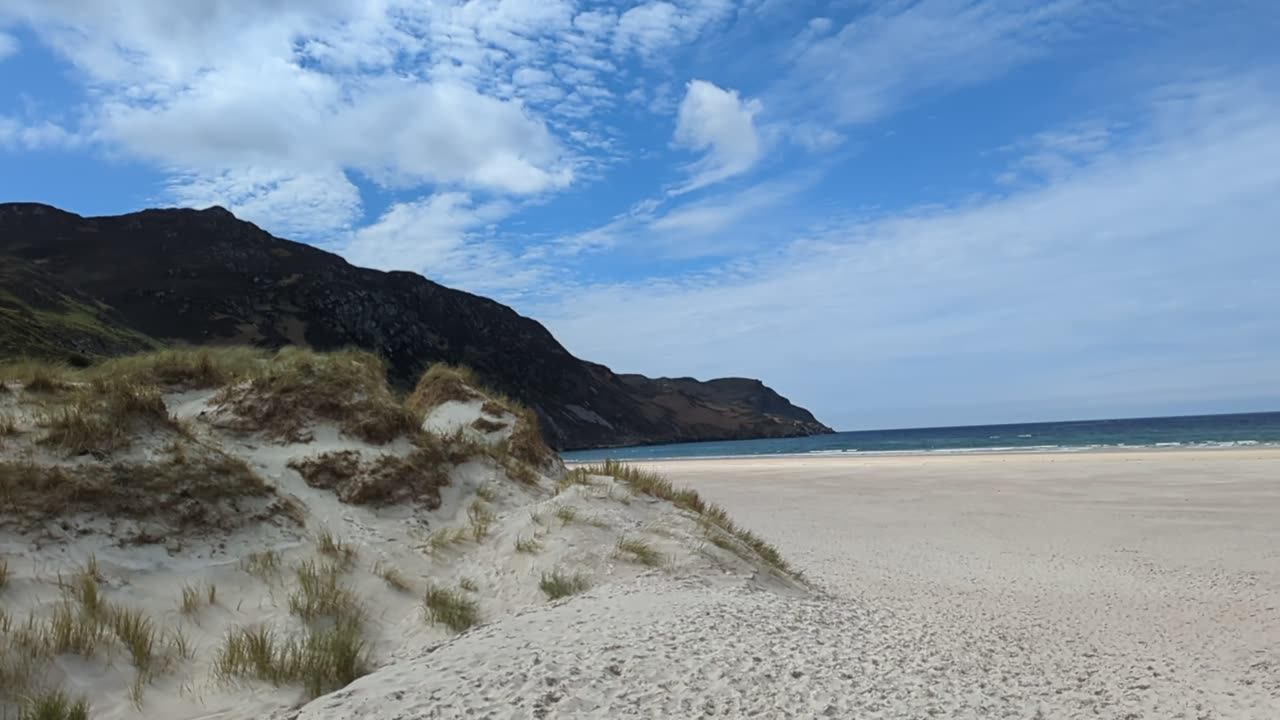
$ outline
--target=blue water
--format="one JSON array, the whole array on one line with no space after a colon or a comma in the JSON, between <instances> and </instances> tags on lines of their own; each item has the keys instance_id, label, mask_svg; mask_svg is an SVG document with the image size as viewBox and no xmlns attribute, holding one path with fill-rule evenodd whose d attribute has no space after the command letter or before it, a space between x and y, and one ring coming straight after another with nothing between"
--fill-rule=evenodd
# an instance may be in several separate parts
<instances>
[{"instance_id":1,"label":"blue water","mask_svg":"<svg viewBox=\"0 0 1280 720\"><path fill-rule=\"evenodd\" d=\"M1280 412L1240 414L1059 422L845 432L804 438L706 442L569 452L563 454L565 461L597 461L607 458L630 460L794 454L889 454L989 452L1064 452L1127 447L1224 447L1280 444Z\"/></svg>"}]
</instances>

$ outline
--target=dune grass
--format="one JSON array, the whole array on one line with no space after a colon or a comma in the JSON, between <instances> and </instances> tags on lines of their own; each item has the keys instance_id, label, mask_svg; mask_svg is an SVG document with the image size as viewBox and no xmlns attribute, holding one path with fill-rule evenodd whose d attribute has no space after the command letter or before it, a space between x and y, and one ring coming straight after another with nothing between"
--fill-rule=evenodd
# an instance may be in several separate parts
<instances>
[{"instance_id":1,"label":"dune grass","mask_svg":"<svg viewBox=\"0 0 1280 720\"><path fill-rule=\"evenodd\" d=\"M477 499L468 508L467 514L473 538L477 542L484 540L488 535L496 517L483 500Z\"/></svg>"},{"instance_id":2,"label":"dune grass","mask_svg":"<svg viewBox=\"0 0 1280 720\"><path fill-rule=\"evenodd\" d=\"M519 536L515 543L515 548L517 552L529 554L537 554L543 550L543 544L535 537L527 537Z\"/></svg>"},{"instance_id":3,"label":"dune grass","mask_svg":"<svg viewBox=\"0 0 1280 720\"><path fill-rule=\"evenodd\" d=\"M554 512L554 516L561 521L563 525L570 525L578 519L578 512L574 507L568 506L559 506Z\"/></svg>"},{"instance_id":4,"label":"dune grass","mask_svg":"<svg viewBox=\"0 0 1280 720\"><path fill-rule=\"evenodd\" d=\"M108 359L86 370L84 374L92 378L117 378L133 383L153 385L173 389L204 389L221 387L252 375L271 359L271 352L264 350L241 346L219 347L176 348Z\"/></svg>"},{"instance_id":5,"label":"dune grass","mask_svg":"<svg viewBox=\"0 0 1280 720\"><path fill-rule=\"evenodd\" d=\"M219 404L234 413L238 420L233 426L245 430L261 432L282 442L303 442L310 438L309 427L318 422L333 422L346 434L374 444L383 444L418 430L418 420L395 399L386 380L386 366L376 355L356 349L324 353L286 346L245 380L224 388L215 399Z\"/></svg>"},{"instance_id":6,"label":"dune grass","mask_svg":"<svg viewBox=\"0 0 1280 720\"><path fill-rule=\"evenodd\" d=\"M274 490L242 460L209 447L192 445L181 456L157 457L147 461L109 462L66 466L37 464L21 460L0 460L0 512L32 524L77 513L93 513L119 518L145 519L161 523L174 533L230 529L267 515L284 512L279 504L267 506L260 515L248 512L241 503L248 498L268 498L274 495Z\"/></svg>"},{"instance_id":7,"label":"dune grass","mask_svg":"<svg viewBox=\"0 0 1280 720\"><path fill-rule=\"evenodd\" d=\"M61 690L54 689L41 691L34 695L23 699L20 705L17 720L88 720L90 709L88 701L82 697L71 697Z\"/></svg>"},{"instance_id":8,"label":"dune grass","mask_svg":"<svg viewBox=\"0 0 1280 720\"><path fill-rule=\"evenodd\" d=\"M317 549L319 553L333 560L337 568L345 571L353 566L358 556L358 552L355 547L335 536L326 529L319 532L317 536Z\"/></svg>"},{"instance_id":9,"label":"dune grass","mask_svg":"<svg viewBox=\"0 0 1280 720\"><path fill-rule=\"evenodd\" d=\"M216 604L217 586L211 583L198 583L194 585L184 583L181 592L180 609L184 615L193 615L207 605L211 606Z\"/></svg>"},{"instance_id":10,"label":"dune grass","mask_svg":"<svg viewBox=\"0 0 1280 720\"><path fill-rule=\"evenodd\" d=\"M0 592L3 592L8 586L10 578L10 569L7 559L0 558Z\"/></svg>"},{"instance_id":11,"label":"dune grass","mask_svg":"<svg viewBox=\"0 0 1280 720\"><path fill-rule=\"evenodd\" d=\"M462 578L459 583L460 588L468 592L472 592L473 593L478 592L478 585L472 578Z\"/></svg>"},{"instance_id":12,"label":"dune grass","mask_svg":"<svg viewBox=\"0 0 1280 720\"><path fill-rule=\"evenodd\" d=\"M659 567L665 564L666 559L664 555L656 550L649 544L641 540L628 538L624 535L617 540L616 549L618 556L651 567Z\"/></svg>"},{"instance_id":13,"label":"dune grass","mask_svg":"<svg viewBox=\"0 0 1280 720\"><path fill-rule=\"evenodd\" d=\"M370 570L373 574L379 577L386 583L388 587L399 592L407 592L412 589L408 581L397 567L378 559Z\"/></svg>"},{"instance_id":14,"label":"dune grass","mask_svg":"<svg viewBox=\"0 0 1280 720\"><path fill-rule=\"evenodd\" d=\"M274 550L267 550L250 554L241 559L241 568L251 575L268 582L280 574L282 563L280 554Z\"/></svg>"},{"instance_id":15,"label":"dune grass","mask_svg":"<svg viewBox=\"0 0 1280 720\"><path fill-rule=\"evenodd\" d=\"M176 433L182 432L181 426L171 417L157 388L105 377L77 387L63 403L46 403L44 412L37 415L37 424L47 431L41 442L58 448L70 455L107 454L126 447L144 430L161 429Z\"/></svg>"},{"instance_id":16,"label":"dune grass","mask_svg":"<svg viewBox=\"0 0 1280 720\"><path fill-rule=\"evenodd\" d=\"M308 560L299 563L295 570L295 586L288 595L288 604L291 612L308 622L321 618L345 619L358 622L363 620L365 612L360 600L341 580L341 569L335 566Z\"/></svg>"},{"instance_id":17,"label":"dune grass","mask_svg":"<svg viewBox=\"0 0 1280 720\"><path fill-rule=\"evenodd\" d=\"M590 588L590 580L584 573L566 573L558 568L549 573L543 572L539 587L547 596L549 600L555 600L584 592Z\"/></svg>"},{"instance_id":18,"label":"dune grass","mask_svg":"<svg viewBox=\"0 0 1280 720\"><path fill-rule=\"evenodd\" d=\"M434 555L466 541L469 534L466 529L457 527L436 528L426 539L425 548Z\"/></svg>"},{"instance_id":19,"label":"dune grass","mask_svg":"<svg viewBox=\"0 0 1280 720\"><path fill-rule=\"evenodd\" d=\"M479 608L477 602L468 598L459 591L445 588L433 587L426 591L423 602L424 614L427 620L432 623L444 625L454 632L461 632L479 623Z\"/></svg>"},{"instance_id":20,"label":"dune grass","mask_svg":"<svg viewBox=\"0 0 1280 720\"><path fill-rule=\"evenodd\" d=\"M780 572L801 581L803 576L788 564L776 547L734 522L722 507L706 501L693 489L674 487L670 481L659 474L646 471L612 460L606 460L603 464L587 466L585 470L590 474L610 476L629 487L633 492L666 500L696 516L705 527L709 526L723 532L737 543L715 543L734 551L747 559L756 558ZM711 532L713 538L718 536Z\"/></svg>"},{"instance_id":21,"label":"dune grass","mask_svg":"<svg viewBox=\"0 0 1280 720\"><path fill-rule=\"evenodd\" d=\"M406 407L420 416L425 415L435 408L448 402L468 402L484 398L478 390L482 386L476 373L468 367L452 365L445 363L436 363L427 368L406 400Z\"/></svg>"},{"instance_id":22,"label":"dune grass","mask_svg":"<svg viewBox=\"0 0 1280 720\"><path fill-rule=\"evenodd\" d=\"M274 685L301 684L308 698L313 698L340 688L367 674L371 668L367 644L359 623L350 619L342 619L321 627L312 627L300 635L285 635L261 625L235 628L228 632L214 658L214 675L225 682L240 678L250 678L265 681Z\"/></svg>"}]
</instances>

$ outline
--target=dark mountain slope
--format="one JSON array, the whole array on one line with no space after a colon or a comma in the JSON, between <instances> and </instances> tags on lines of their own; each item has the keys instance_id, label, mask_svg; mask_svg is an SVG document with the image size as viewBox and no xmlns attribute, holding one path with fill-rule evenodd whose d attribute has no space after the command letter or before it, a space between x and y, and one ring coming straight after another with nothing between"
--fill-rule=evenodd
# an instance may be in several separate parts
<instances>
[{"instance_id":1,"label":"dark mountain slope","mask_svg":"<svg viewBox=\"0 0 1280 720\"><path fill-rule=\"evenodd\" d=\"M38 204L0 204L0 254L17 259L8 266L36 272L6 272L0 290L19 298L39 282L57 286L56 293L96 310L95 322L111 337L203 344L304 345L324 350L351 345L377 352L388 361L393 383L409 387L428 364L441 361L472 366L489 385L536 408L549 442L562 449L695 440L811 434L830 430L773 393L728 391L742 381L724 380L698 392L696 380L678 380L681 393L697 400L687 408L666 399L666 391L647 391L642 382L620 378L607 368L575 359L539 324L494 301L441 286L412 273L378 271L355 267L334 254L273 236L217 207L206 210L149 210L122 216L87 218ZM138 349L127 342L91 344L68 333L61 347L70 353L113 354ZM53 355L47 339L37 354Z\"/></svg>"}]
</instances>

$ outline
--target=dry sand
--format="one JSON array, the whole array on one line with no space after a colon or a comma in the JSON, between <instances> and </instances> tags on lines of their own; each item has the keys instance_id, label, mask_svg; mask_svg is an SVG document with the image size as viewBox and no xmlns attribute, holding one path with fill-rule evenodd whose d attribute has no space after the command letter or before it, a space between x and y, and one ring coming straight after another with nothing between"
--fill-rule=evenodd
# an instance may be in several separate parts
<instances>
[{"instance_id":1,"label":"dry sand","mask_svg":"<svg viewBox=\"0 0 1280 720\"><path fill-rule=\"evenodd\" d=\"M726 506L737 519L772 540L829 595L816 630L770 621L762 656L797 655L806 676L779 684L813 683L830 696L837 717L1280 718L1280 450L1176 452L686 461L650 465ZM807 717L806 708L767 715ZM844 686L829 680L841 671L850 675Z\"/></svg>"},{"instance_id":2,"label":"dry sand","mask_svg":"<svg viewBox=\"0 0 1280 720\"><path fill-rule=\"evenodd\" d=\"M817 587L818 593L786 592L770 584L662 574L604 586L562 605L525 611L417 653L303 709L303 720L358 718L951 718L1280 719L1280 451L1237 451L850 459L756 459L654 463L649 466L727 506L736 519L774 541Z\"/></svg>"}]
</instances>

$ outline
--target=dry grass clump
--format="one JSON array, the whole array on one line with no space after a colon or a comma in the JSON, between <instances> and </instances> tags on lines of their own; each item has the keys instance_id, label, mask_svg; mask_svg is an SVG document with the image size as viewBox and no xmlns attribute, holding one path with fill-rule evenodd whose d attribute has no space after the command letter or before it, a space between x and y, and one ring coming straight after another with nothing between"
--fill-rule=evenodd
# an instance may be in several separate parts
<instances>
[{"instance_id":1,"label":"dry grass clump","mask_svg":"<svg viewBox=\"0 0 1280 720\"><path fill-rule=\"evenodd\" d=\"M274 550L268 550L249 554L241 560L241 568L246 572L265 581L269 581L279 575L282 564L280 554Z\"/></svg>"},{"instance_id":2,"label":"dry grass clump","mask_svg":"<svg viewBox=\"0 0 1280 720\"><path fill-rule=\"evenodd\" d=\"M297 584L288 597L289 610L307 622L320 618L346 619L359 622L364 618L364 608L355 593L341 581L341 569L335 566L317 563L313 561L304 561L297 566L295 579Z\"/></svg>"},{"instance_id":3,"label":"dry grass clump","mask_svg":"<svg viewBox=\"0 0 1280 720\"><path fill-rule=\"evenodd\" d=\"M11 518L25 525L77 513L96 513L112 517L154 521L175 532L225 530L281 512L277 502L255 513L244 506L245 499L271 497L275 491L242 460L204 446L196 446L191 453L147 462L123 462L60 467L17 461L0 461L0 522Z\"/></svg>"},{"instance_id":4,"label":"dry grass clump","mask_svg":"<svg viewBox=\"0 0 1280 720\"><path fill-rule=\"evenodd\" d=\"M310 457L291 460L288 465L299 473L308 484L314 487L334 490L341 501L353 504L385 505L411 500L423 503L429 509L438 508L441 503L439 489L449 483L449 470L463 449L447 446L449 441L423 432L417 440L415 449L406 455L385 454L372 461L365 461L358 452L349 450L324 453Z\"/></svg>"},{"instance_id":5,"label":"dry grass clump","mask_svg":"<svg viewBox=\"0 0 1280 720\"><path fill-rule=\"evenodd\" d=\"M621 557L632 560L641 564L652 567L657 567L665 564L665 557L646 542L634 539L629 539L624 536L619 538L616 546L617 554Z\"/></svg>"},{"instance_id":6,"label":"dry grass clump","mask_svg":"<svg viewBox=\"0 0 1280 720\"><path fill-rule=\"evenodd\" d=\"M253 374L261 368L271 356L268 351L242 346L223 347L177 348L107 359L87 370L85 374L92 378L116 378L132 383L152 385L175 389L197 389L221 387Z\"/></svg>"},{"instance_id":7,"label":"dry grass clump","mask_svg":"<svg viewBox=\"0 0 1280 720\"><path fill-rule=\"evenodd\" d=\"M584 592L590 588L590 580L584 573L567 574L558 568L549 573L543 573L540 583L540 587L550 600L555 600Z\"/></svg>"},{"instance_id":8,"label":"dry grass clump","mask_svg":"<svg viewBox=\"0 0 1280 720\"><path fill-rule=\"evenodd\" d=\"M74 388L72 369L66 365L39 359L17 359L0 363L0 385L4 385L8 382L15 381L21 384L24 391L30 393L51 394Z\"/></svg>"},{"instance_id":9,"label":"dry grass clump","mask_svg":"<svg viewBox=\"0 0 1280 720\"><path fill-rule=\"evenodd\" d=\"M269 682L276 686L298 683L303 686L308 698L314 698L345 686L369 672L371 668L367 644L360 624L349 620L338 620L324 627L311 628L300 636L279 634L263 626L238 627L228 633L214 660L214 675L227 682L240 678L250 678Z\"/></svg>"},{"instance_id":10,"label":"dry grass clump","mask_svg":"<svg viewBox=\"0 0 1280 720\"><path fill-rule=\"evenodd\" d=\"M468 508L467 514L472 533L473 539L478 542L486 538L496 517L486 504L481 500L477 499Z\"/></svg>"},{"instance_id":11,"label":"dry grass clump","mask_svg":"<svg viewBox=\"0 0 1280 720\"><path fill-rule=\"evenodd\" d=\"M695 490L684 488L675 488L670 481L658 474L638 469L613 460L606 460L603 464L589 466L584 469L590 474L610 476L630 487L634 492L651 496L668 501L680 508L695 514L706 529L711 528L732 538L734 544L720 538L719 533L707 530L708 537L719 546L724 547L748 558L753 555L768 565L785 574L801 580L801 574L789 566L776 547L734 522L723 508L703 500Z\"/></svg>"},{"instance_id":12,"label":"dry grass clump","mask_svg":"<svg viewBox=\"0 0 1280 720\"><path fill-rule=\"evenodd\" d=\"M355 547L335 536L327 530L322 530L317 536L317 548L320 553L332 559L340 570L348 570L353 566L358 554Z\"/></svg>"},{"instance_id":13,"label":"dry grass clump","mask_svg":"<svg viewBox=\"0 0 1280 720\"><path fill-rule=\"evenodd\" d=\"M389 588L401 592L408 592L411 588L410 584L398 568L393 565L387 564L380 560L372 566L372 573L384 580Z\"/></svg>"},{"instance_id":14,"label":"dry grass clump","mask_svg":"<svg viewBox=\"0 0 1280 720\"><path fill-rule=\"evenodd\" d=\"M507 427L507 423L496 421L483 417L479 417L471 423L471 427L483 433L487 434L499 431Z\"/></svg>"},{"instance_id":15,"label":"dry grass clump","mask_svg":"<svg viewBox=\"0 0 1280 720\"><path fill-rule=\"evenodd\" d=\"M23 699L18 708L18 720L89 720L89 703L82 697L72 698L61 690L42 690L37 694Z\"/></svg>"},{"instance_id":16,"label":"dry grass clump","mask_svg":"<svg viewBox=\"0 0 1280 720\"><path fill-rule=\"evenodd\" d=\"M433 555L466 541L469 534L464 528L452 527L454 528L440 528L434 531L427 537L425 547Z\"/></svg>"},{"instance_id":17,"label":"dry grass clump","mask_svg":"<svg viewBox=\"0 0 1280 720\"><path fill-rule=\"evenodd\" d=\"M477 602L466 597L461 592L445 588L432 587L426 591L423 602L424 614L429 622L444 625L454 632L461 632L479 623L479 610Z\"/></svg>"},{"instance_id":18,"label":"dry grass clump","mask_svg":"<svg viewBox=\"0 0 1280 720\"><path fill-rule=\"evenodd\" d=\"M0 558L0 592L3 592L7 588L10 578L10 569L7 560Z\"/></svg>"},{"instance_id":19,"label":"dry grass clump","mask_svg":"<svg viewBox=\"0 0 1280 720\"><path fill-rule=\"evenodd\" d=\"M346 434L376 444L384 444L418 429L418 420L396 401L387 383L385 365L377 356L357 349L323 353L288 347L282 349L245 381L225 388L215 399L221 406L231 411L239 419L231 425L243 430L263 432L270 437L287 442L304 442L312 438L308 428L318 422L333 422Z\"/></svg>"},{"instance_id":20,"label":"dry grass clump","mask_svg":"<svg viewBox=\"0 0 1280 720\"><path fill-rule=\"evenodd\" d=\"M56 446L72 455L91 454L104 455L126 447L143 431L161 429L181 433L179 425L170 415L157 388L116 379L103 379L78 387L69 401L49 408L37 421L47 431L42 443Z\"/></svg>"},{"instance_id":21,"label":"dry grass clump","mask_svg":"<svg viewBox=\"0 0 1280 720\"><path fill-rule=\"evenodd\" d=\"M535 537L527 538L522 536L517 538L515 545L515 549L519 552L529 554L538 554L543 548L543 544Z\"/></svg>"},{"instance_id":22,"label":"dry grass clump","mask_svg":"<svg viewBox=\"0 0 1280 720\"><path fill-rule=\"evenodd\" d=\"M559 506L554 513L555 517L561 521L563 525L567 525L571 524L577 519L578 515L577 510L570 506Z\"/></svg>"},{"instance_id":23,"label":"dry grass clump","mask_svg":"<svg viewBox=\"0 0 1280 720\"><path fill-rule=\"evenodd\" d=\"M536 414L530 408L516 406L512 408L517 417L509 442L510 453L516 458L536 467L545 467L554 460L555 454L545 442L540 431Z\"/></svg>"},{"instance_id":24,"label":"dry grass clump","mask_svg":"<svg viewBox=\"0 0 1280 720\"><path fill-rule=\"evenodd\" d=\"M406 399L406 407L420 417L428 413L433 409L447 402L467 402L485 397L477 390L482 387L475 372L467 367L438 363L430 366L421 377L415 388Z\"/></svg>"},{"instance_id":25,"label":"dry grass clump","mask_svg":"<svg viewBox=\"0 0 1280 720\"><path fill-rule=\"evenodd\" d=\"M217 592L217 585L210 583L199 583L195 585L184 583L181 593L182 595L180 607L184 615L193 615L206 605L211 606L216 604Z\"/></svg>"}]
</instances>

